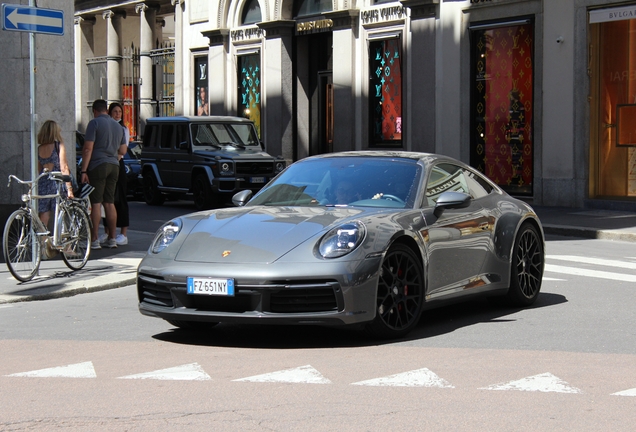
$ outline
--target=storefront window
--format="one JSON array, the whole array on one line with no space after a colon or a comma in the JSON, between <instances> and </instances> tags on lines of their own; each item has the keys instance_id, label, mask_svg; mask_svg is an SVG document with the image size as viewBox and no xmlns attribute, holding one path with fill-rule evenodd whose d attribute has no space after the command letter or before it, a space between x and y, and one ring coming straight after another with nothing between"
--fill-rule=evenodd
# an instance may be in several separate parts
<instances>
[{"instance_id":1,"label":"storefront window","mask_svg":"<svg viewBox=\"0 0 636 432\"><path fill-rule=\"evenodd\" d=\"M207 70L208 61L207 57L197 57L195 60L195 104L195 115L200 116L209 115L209 106L208 83L208 68Z\"/></svg>"},{"instance_id":2,"label":"storefront window","mask_svg":"<svg viewBox=\"0 0 636 432\"><path fill-rule=\"evenodd\" d=\"M636 19L605 22L591 25L592 51L591 73L592 93L592 111L590 129L592 135L590 157L592 186L590 196L595 197L636 197Z\"/></svg>"},{"instance_id":3,"label":"storefront window","mask_svg":"<svg viewBox=\"0 0 636 432\"><path fill-rule=\"evenodd\" d=\"M532 195L533 171L533 27L531 23L526 24L493 26L489 28L480 27L471 31L471 164L508 192L517 195Z\"/></svg>"},{"instance_id":4,"label":"storefront window","mask_svg":"<svg viewBox=\"0 0 636 432\"><path fill-rule=\"evenodd\" d=\"M244 5L241 18L241 24L245 25L248 24L253 24L262 21L261 9L258 0L247 0Z\"/></svg>"},{"instance_id":5,"label":"storefront window","mask_svg":"<svg viewBox=\"0 0 636 432\"><path fill-rule=\"evenodd\" d=\"M315 15L319 14L323 12L327 12L332 10L332 0L296 0L294 3L294 12L293 14L294 18L299 17L306 16Z\"/></svg>"},{"instance_id":6,"label":"storefront window","mask_svg":"<svg viewBox=\"0 0 636 432\"><path fill-rule=\"evenodd\" d=\"M385 147L402 148L402 79L401 56L401 38L396 38L389 39L369 41L369 58L370 84L369 91L370 123L371 127L370 136L370 147L377 148Z\"/></svg>"},{"instance_id":7,"label":"storefront window","mask_svg":"<svg viewBox=\"0 0 636 432\"><path fill-rule=\"evenodd\" d=\"M260 53L255 54L245 55L238 56L238 116L247 118L253 121L256 127L260 139L261 136L261 92L260 69Z\"/></svg>"}]
</instances>

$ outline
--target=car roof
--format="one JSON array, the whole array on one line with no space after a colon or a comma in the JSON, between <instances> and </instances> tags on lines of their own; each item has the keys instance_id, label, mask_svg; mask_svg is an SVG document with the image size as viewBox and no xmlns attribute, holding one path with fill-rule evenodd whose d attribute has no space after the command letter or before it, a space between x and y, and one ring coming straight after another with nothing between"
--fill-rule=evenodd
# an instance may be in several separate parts
<instances>
[{"instance_id":1,"label":"car roof","mask_svg":"<svg viewBox=\"0 0 636 432\"><path fill-rule=\"evenodd\" d=\"M164 123L168 122L173 123L218 123L227 122L252 123L252 121L245 118L233 116L170 116L168 117L153 117L146 120L147 123Z\"/></svg>"},{"instance_id":2,"label":"car roof","mask_svg":"<svg viewBox=\"0 0 636 432\"><path fill-rule=\"evenodd\" d=\"M458 160L448 156L433 153L415 152L399 150L364 150L360 151L353 151L330 153L313 156L310 158L323 158L346 157L368 157L401 158L415 160L426 164L430 164L439 161L446 161L459 164L465 167L465 164Z\"/></svg>"}]
</instances>

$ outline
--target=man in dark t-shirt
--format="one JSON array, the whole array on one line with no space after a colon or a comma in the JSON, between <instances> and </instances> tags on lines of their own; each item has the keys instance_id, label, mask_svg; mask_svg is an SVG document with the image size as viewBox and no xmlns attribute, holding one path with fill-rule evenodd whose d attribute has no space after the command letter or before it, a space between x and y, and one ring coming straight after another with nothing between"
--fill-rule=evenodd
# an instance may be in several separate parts
<instances>
[{"instance_id":1,"label":"man in dark t-shirt","mask_svg":"<svg viewBox=\"0 0 636 432\"><path fill-rule=\"evenodd\" d=\"M81 183L89 183L96 189L90 194L92 227L91 232L91 249L101 249L98 238L99 224L101 216L101 206L104 206L106 224L112 237L108 238L104 244L105 247L117 248L115 237L116 231L116 210L114 204L115 189L119 172L119 159L118 154L126 154L127 145L124 135L124 129L108 115L108 106L105 100L99 99L94 101L92 106L94 118L88 123L85 135L85 140L82 152Z\"/></svg>"}]
</instances>

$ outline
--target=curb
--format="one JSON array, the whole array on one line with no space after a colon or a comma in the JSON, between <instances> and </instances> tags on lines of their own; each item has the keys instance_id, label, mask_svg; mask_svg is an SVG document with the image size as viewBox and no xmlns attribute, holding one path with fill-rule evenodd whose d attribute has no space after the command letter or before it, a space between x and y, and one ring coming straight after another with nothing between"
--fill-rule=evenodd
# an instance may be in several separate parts
<instances>
[{"instance_id":1,"label":"curb","mask_svg":"<svg viewBox=\"0 0 636 432\"><path fill-rule=\"evenodd\" d=\"M96 292L128 286L136 284L136 276L130 277L112 282L93 286L76 287L66 288L59 291L28 295L26 296L18 296L0 295L0 305L5 304L34 301L46 300L59 298L70 297L80 294Z\"/></svg>"},{"instance_id":2,"label":"curb","mask_svg":"<svg viewBox=\"0 0 636 432\"><path fill-rule=\"evenodd\" d=\"M620 230L600 230L595 228L559 225L545 224L543 228L545 234L561 235L562 236L586 238L591 239L595 239L618 240L623 241L636 242L636 232Z\"/></svg>"}]
</instances>

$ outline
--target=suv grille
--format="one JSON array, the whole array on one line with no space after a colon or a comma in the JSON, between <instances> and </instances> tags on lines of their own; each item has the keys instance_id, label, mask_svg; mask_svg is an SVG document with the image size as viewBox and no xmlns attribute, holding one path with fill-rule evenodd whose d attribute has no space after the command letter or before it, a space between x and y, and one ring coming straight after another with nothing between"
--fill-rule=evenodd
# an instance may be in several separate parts
<instances>
[{"instance_id":1,"label":"suv grille","mask_svg":"<svg viewBox=\"0 0 636 432\"><path fill-rule=\"evenodd\" d=\"M237 162L236 166L236 170L237 174L242 175L273 175L273 168L274 166L272 162Z\"/></svg>"}]
</instances>

